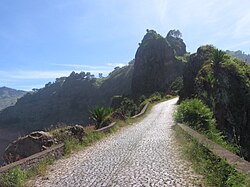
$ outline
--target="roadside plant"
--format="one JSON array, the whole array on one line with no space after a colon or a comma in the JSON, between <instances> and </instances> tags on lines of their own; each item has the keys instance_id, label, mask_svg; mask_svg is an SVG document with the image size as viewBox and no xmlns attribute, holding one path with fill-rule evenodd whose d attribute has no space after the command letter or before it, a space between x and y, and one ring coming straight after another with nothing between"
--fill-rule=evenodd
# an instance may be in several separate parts
<instances>
[{"instance_id":1,"label":"roadside plant","mask_svg":"<svg viewBox=\"0 0 250 187\"><path fill-rule=\"evenodd\" d=\"M178 108L176 113L175 114L175 118L176 122L181 123L185 123L197 130L205 132L211 128L211 126L215 126L215 120L214 120L212 111L204 104L203 104L201 100L197 99L189 99L191 100L186 100L182 102Z\"/></svg>"},{"instance_id":2,"label":"roadside plant","mask_svg":"<svg viewBox=\"0 0 250 187\"><path fill-rule=\"evenodd\" d=\"M90 118L95 121L95 125L96 129L102 128L107 120L110 118L113 113L113 109L108 107L109 108L106 108L97 106L93 108L90 112Z\"/></svg>"}]
</instances>

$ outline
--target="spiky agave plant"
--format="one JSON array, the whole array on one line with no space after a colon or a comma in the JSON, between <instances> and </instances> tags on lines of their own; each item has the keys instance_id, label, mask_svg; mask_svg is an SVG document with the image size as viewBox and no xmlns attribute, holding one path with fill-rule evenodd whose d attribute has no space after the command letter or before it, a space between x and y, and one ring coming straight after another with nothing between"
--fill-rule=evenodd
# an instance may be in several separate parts
<instances>
[{"instance_id":1,"label":"spiky agave plant","mask_svg":"<svg viewBox=\"0 0 250 187\"><path fill-rule=\"evenodd\" d=\"M95 122L96 129L101 128L106 120L112 115L113 111L113 109L109 107L107 108L97 106L95 107L90 111L90 115L91 119L93 119Z\"/></svg>"}]
</instances>

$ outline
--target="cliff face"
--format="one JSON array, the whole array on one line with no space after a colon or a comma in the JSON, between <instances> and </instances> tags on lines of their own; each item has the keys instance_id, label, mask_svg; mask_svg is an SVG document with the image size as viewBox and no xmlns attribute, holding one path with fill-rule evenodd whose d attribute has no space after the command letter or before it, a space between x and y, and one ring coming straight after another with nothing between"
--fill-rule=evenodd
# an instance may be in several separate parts
<instances>
[{"instance_id":1,"label":"cliff face","mask_svg":"<svg viewBox=\"0 0 250 187\"><path fill-rule=\"evenodd\" d=\"M215 49L211 46L205 46L198 49L197 53L192 55L184 70L183 81L184 85L180 96L180 100L183 100L187 98L198 97L212 109L216 119L218 127L224 134L228 140L237 144L242 148L241 150L245 158L250 160L250 66L240 60L231 58L224 53L221 61L217 62L214 56Z\"/></svg>"},{"instance_id":2,"label":"cliff face","mask_svg":"<svg viewBox=\"0 0 250 187\"><path fill-rule=\"evenodd\" d=\"M183 72L183 87L181 91L180 92L180 101L184 100L188 98L191 98L195 96L195 79L203 65L211 62L211 57L213 49L213 47L208 45L207 46L203 46L199 48L198 48L197 52L191 55L189 61L185 64Z\"/></svg>"},{"instance_id":3,"label":"cliff face","mask_svg":"<svg viewBox=\"0 0 250 187\"><path fill-rule=\"evenodd\" d=\"M148 30L142 41L136 53L135 57L135 61L134 70L131 87L133 95L138 96L143 94L148 95L156 91L167 92L171 84L177 77L182 76L182 74L184 63L176 58L175 55L176 54L174 46L176 46L176 50L178 48L174 42L176 38L172 37L168 42L166 38L164 38L152 30ZM182 54L181 50L178 50L177 54ZM185 47L182 51L186 51Z\"/></svg>"},{"instance_id":4,"label":"cliff face","mask_svg":"<svg viewBox=\"0 0 250 187\"><path fill-rule=\"evenodd\" d=\"M215 117L217 121L218 127L226 136L228 140L237 144L242 147L241 151L244 157L250 160L250 66L243 63L232 61L234 60L228 60L223 63L221 63L217 66L214 66L214 64L209 64L201 69L196 79L196 92L197 96L201 98L208 105L213 109Z\"/></svg>"}]
</instances>

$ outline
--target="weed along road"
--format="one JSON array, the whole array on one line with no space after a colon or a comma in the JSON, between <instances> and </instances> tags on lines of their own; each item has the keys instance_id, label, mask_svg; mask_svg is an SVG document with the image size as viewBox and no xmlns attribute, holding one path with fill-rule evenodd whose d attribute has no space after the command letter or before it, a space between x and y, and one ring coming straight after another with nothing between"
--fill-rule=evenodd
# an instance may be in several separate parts
<instances>
[{"instance_id":1,"label":"weed along road","mask_svg":"<svg viewBox=\"0 0 250 187\"><path fill-rule=\"evenodd\" d=\"M142 121L123 129L116 133L81 152L74 154L68 158L56 161L48 170L46 176L38 177L33 186L39 187L45 187L49 186L53 187L76 186L82 187L93 186L195 186L201 177L194 172L191 168L191 164L182 158L175 137L174 130L171 128L174 124L172 116L177 99L173 99L168 101L160 103L153 107L151 111Z\"/></svg>"}]
</instances>

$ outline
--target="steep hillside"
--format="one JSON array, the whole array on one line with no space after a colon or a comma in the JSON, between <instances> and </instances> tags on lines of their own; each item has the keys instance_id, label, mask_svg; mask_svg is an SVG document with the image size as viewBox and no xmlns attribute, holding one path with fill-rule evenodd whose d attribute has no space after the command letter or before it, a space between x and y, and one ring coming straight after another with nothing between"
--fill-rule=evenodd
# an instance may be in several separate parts
<instances>
[{"instance_id":1,"label":"steep hillside","mask_svg":"<svg viewBox=\"0 0 250 187\"><path fill-rule=\"evenodd\" d=\"M131 87L133 95L138 96L143 95L141 94L147 95L151 94L156 91L163 92L167 92L171 84L177 77L182 76L182 74L184 63L180 60L175 57L178 56L183 56L186 52L186 47L182 39L177 36L172 34L168 34L166 38L163 37L157 33L153 30L148 30L142 41L136 53L135 58L135 63L134 70Z\"/></svg>"},{"instance_id":2,"label":"steep hillside","mask_svg":"<svg viewBox=\"0 0 250 187\"><path fill-rule=\"evenodd\" d=\"M27 92L19 90L17 90L5 87L0 87L0 111L10 106L16 105L14 104L17 102L17 98L18 99L25 95Z\"/></svg>"},{"instance_id":3,"label":"steep hillside","mask_svg":"<svg viewBox=\"0 0 250 187\"><path fill-rule=\"evenodd\" d=\"M181 92L180 100L183 100L187 98L198 97L211 108L214 113L217 122L218 128L222 131L229 141L241 146L241 152L246 159L250 160L250 86L250 66L238 59L233 59L224 52L216 49L211 46L206 46L198 49L197 53L192 55L184 70L184 86Z\"/></svg>"},{"instance_id":4,"label":"steep hillside","mask_svg":"<svg viewBox=\"0 0 250 187\"><path fill-rule=\"evenodd\" d=\"M83 72L78 74L79 73L72 72L70 76L59 78L53 83L48 83L45 87L34 92L26 94L23 98L19 99L15 106L10 107L4 110L0 114L0 127L9 128L22 129L28 132L35 130L43 129L59 123L63 123L74 124L74 123L87 124L89 120L89 110L96 105L109 105L111 101L111 97L117 94L121 95L130 93L130 82L133 69L133 64L120 68L115 69L108 77L101 79L97 79L92 76L88 75Z\"/></svg>"}]
</instances>

